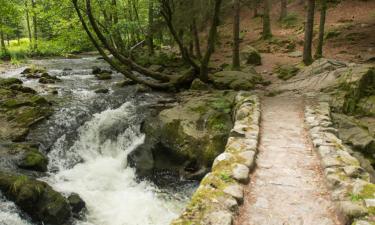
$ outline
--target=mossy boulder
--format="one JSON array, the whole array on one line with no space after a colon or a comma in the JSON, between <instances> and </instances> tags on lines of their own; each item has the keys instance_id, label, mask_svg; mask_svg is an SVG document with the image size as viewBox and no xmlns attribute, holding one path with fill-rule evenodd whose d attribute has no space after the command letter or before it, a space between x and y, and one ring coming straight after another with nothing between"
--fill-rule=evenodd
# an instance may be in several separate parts
<instances>
[{"instance_id":1,"label":"mossy boulder","mask_svg":"<svg viewBox=\"0 0 375 225\"><path fill-rule=\"evenodd\" d=\"M261 65L262 63L261 55L260 54L255 48L251 46L248 46L244 48L241 53L241 60L243 60L246 64L255 65Z\"/></svg>"},{"instance_id":2,"label":"mossy boulder","mask_svg":"<svg viewBox=\"0 0 375 225\"><path fill-rule=\"evenodd\" d=\"M191 85L190 89L193 90L207 90L211 88L205 83L198 79L194 79Z\"/></svg>"},{"instance_id":3,"label":"mossy boulder","mask_svg":"<svg viewBox=\"0 0 375 225\"><path fill-rule=\"evenodd\" d=\"M205 171L201 168L209 168L216 156L223 152L230 131L233 125L231 115L235 94L235 92L216 91L214 92L187 92L182 94L179 104L171 108L163 110L155 117L146 119L142 128L143 132L147 135L145 143L132 152L129 157L132 166L135 166L141 174L150 172L154 169L161 169L184 170L193 173L197 171Z\"/></svg>"},{"instance_id":4,"label":"mossy boulder","mask_svg":"<svg viewBox=\"0 0 375 225\"><path fill-rule=\"evenodd\" d=\"M67 224L71 216L71 209L66 199L59 193L53 190L47 183L33 179L23 175L18 175L0 171L0 189L5 196L16 204L21 210L25 212L35 221L41 222L47 225L58 225Z\"/></svg>"},{"instance_id":5,"label":"mossy boulder","mask_svg":"<svg viewBox=\"0 0 375 225\"><path fill-rule=\"evenodd\" d=\"M0 82L0 87L8 87L15 84L21 84L24 83L20 80L16 78L10 78L2 79L1 77Z\"/></svg>"},{"instance_id":6,"label":"mossy boulder","mask_svg":"<svg viewBox=\"0 0 375 225\"><path fill-rule=\"evenodd\" d=\"M238 71L222 71L217 73L209 75L210 80L213 82L214 87L221 89L246 90L245 91L253 90L257 84L262 84L263 80L261 76L255 72L249 72L249 73Z\"/></svg>"},{"instance_id":7,"label":"mossy boulder","mask_svg":"<svg viewBox=\"0 0 375 225\"><path fill-rule=\"evenodd\" d=\"M51 114L51 105L45 98L38 95L36 93L33 89L22 86L20 86L20 82L16 80L0 79L0 83L4 84L0 88L0 136L0 140L4 140L23 141L31 126Z\"/></svg>"},{"instance_id":8,"label":"mossy boulder","mask_svg":"<svg viewBox=\"0 0 375 225\"><path fill-rule=\"evenodd\" d=\"M295 76L296 76L300 69L296 66L294 65L290 65L284 64L286 65L279 65L275 67L274 72L275 73L277 74L278 78L283 80L287 80Z\"/></svg>"},{"instance_id":9,"label":"mossy boulder","mask_svg":"<svg viewBox=\"0 0 375 225\"><path fill-rule=\"evenodd\" d=\"M17 165L21 168L25 169L38 171L43 172L47 171L48 159L47 157L36 149L30 149L29 151L25 152L23 158L19 164Z\"/></svg>"},{"instance_id":10,"label":"mossy boulder","mask_svg":"<svg viewBox=\"0 0 375 225\"><path fill-rule=\"evenodd\" d=\"M39 83L46 84L53 84L53 83L61 81L62 80L56 77L57 76L52 76L45 72L45 73L42 74L39 80Z\"/></svg>"}]
</instances>

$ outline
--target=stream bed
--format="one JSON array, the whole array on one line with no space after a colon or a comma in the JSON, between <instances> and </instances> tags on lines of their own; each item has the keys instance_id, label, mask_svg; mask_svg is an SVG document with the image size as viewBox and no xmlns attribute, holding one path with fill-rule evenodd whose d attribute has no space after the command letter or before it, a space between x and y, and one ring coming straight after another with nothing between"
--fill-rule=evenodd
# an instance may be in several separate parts
<instances>
[{"instance_id":1,"label":"stream bed","mask_svg":"<svg viewBox=\"0 0 375 225\"><path fill-rule=\"evenodd\" d=\"M134 169L127 166L127 155L139 145L143 143L145 137L140 131L140 125L144 118L148 116L148 108L167 96L160 93L137 93L136 86L119 87L114 84L124 79L121 74L113 73L113 79L106 81L98 81L92 73L92 67L96 66L105 69L111 69L105 62L92 56L86 58L76 59L52 59L31 61L31 63L48 68L48 74L58 76L62 81L55 84L39 84L37 80L27 79L21 76L22 68L7 72L0 77L17 77L24 81L24 85L34 88L39 93L48 97L51 89L57 90L58 96L54 97L54 114L47 120L41 122L29 133L27 140L40 143L40 149L47 154L49 161L48 172L39 179L48 183L56 190L67 196L72 193L77 193L85 201L87 209L81 219L75 219L71 224L84 225L165 225L178 216L183 209L197 185L194 181L181 181L175 178L161 177L168 185L159 187L149 180L139 180ZM0 225L29 225L33 224L27 216L20 212L13 203L0 196ZM109 94L98 94L94 92L98 89L109 89Z\"/></svg>"}]
</instances>

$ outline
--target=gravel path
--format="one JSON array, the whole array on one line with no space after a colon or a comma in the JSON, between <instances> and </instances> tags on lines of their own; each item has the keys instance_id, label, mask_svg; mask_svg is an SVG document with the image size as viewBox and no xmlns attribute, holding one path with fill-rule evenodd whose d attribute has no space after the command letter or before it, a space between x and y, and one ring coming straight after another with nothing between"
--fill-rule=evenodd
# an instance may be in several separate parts
<instances>
[{"instance_id":1,"label":"gravel path","mask_svg":"<svg viewBox=\"0 0 375 225\"><path fill-rule=\"evenodd\" d=\"M335 211L333 203L330 199L327 188L325 187L323 175L320 166L319 159L313 150L304 127L303 112L303 103L302 98L288 96L284 97L264 98L262 108L261 137L257 162L257 167L251 178L251 182L246 188L246 197L242 208L235 224L240 225L336 225L341 224Z\"/></svg>"}]
</instances>

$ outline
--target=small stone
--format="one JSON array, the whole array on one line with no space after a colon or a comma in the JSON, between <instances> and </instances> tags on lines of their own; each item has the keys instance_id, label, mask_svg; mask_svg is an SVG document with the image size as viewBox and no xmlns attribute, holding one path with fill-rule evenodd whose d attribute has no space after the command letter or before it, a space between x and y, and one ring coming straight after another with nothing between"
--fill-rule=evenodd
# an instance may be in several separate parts
<instances>
[{"instance_id":1,"label":"small stone","mask_svg":"<svg viewBox=\"0 0 375 225\"><path fill-rule=\"evenodd\" d=\"M74 193L68 197L68 201L72 209L72 212L75 214L79 214L84 208L85 210L86 204L78 194Z\"/></svg>"},{"instance_id":2,"label":"small stone","mask_svg":"<svg viewBox=\"0 0 375 225\"><path fill-rule=\"evenodd\" d=\"M237 165L233 168L232 173L233 178L237 180L242 183L247 183L249 180L249 168L242 164L235 164Z\"/></svg>"},{"instance_id":3,"label":"small stone","mask_svg":"<svg viewBox=\"0 0 375 225\"><path fill-rule=\"evenodd\" d=\"M206 215L204 219L203 220L203 224L206 225L232 225L233 221L233 216L230 212L224 211L221 210L221 211L212 212Z\"/></svg>"},{"instance_id":4,"label":"small stone","mask_svg":"<svg viewBox=\"0 0 375 225\"><path fill-rule=\"evenodd\" d=\"M255 152L253 151L244 151L246 152L242 152L238 154L240 157L244 159L244 160L243 164L247 166L249 169L253 169L255 165Z\"/></svg>"},{"instance_id":5,"label":"small stone","mask_svg":"<svg viewBox=\"0 0 375 225\"><path fill-rule=\"evenodd\" d=\"M109 93L109 89L103 88L104 89L99 89L95 90L95 93L100 94L98 93L105 94Z\"/></svg>"},{"instance_id":6,"label":"small stone","mask_svg":"<svg viewBox=\"0 0 375 225\"><path fill-rule=\"evenodd\" d=\"M367 208L358 202L345 201L341 201L340 203L339 201L339 207L342 212L346 215L350 217L350 218L357 217L365 216L368 212Z\"/></svg>"},{"instance_id":7,"label":"small stone","mask_svg":"<svg viewBox=\"0 0 375 225\"><path fill-rule=\"evenodd\" d=\"M238 184L234 184L227 187L222 191L227 194L228 194L233 197L240 203L244 202L243 201L244 195L244 191L243 186L242 186Z\"/></svg>"},{"instance_id":8,"label":"small stone","mask_svg":"<svg viewBox=\"0 0 375 225\"><path fill-rule=\"evenodd\" d=\"M227 196L223 197L225 196L221 196L217 198L218 202L222 203L226 208L232 212L237 212L238 210L238 204L237 200L232 197Z\"/></svg>"},{"instance_id":9,"label":"small stone","mask_svg":"<svg viewBox=\"0 0 375 225\"><path fill-rule=\"evenodd\" d=\"M211 167L214 167L220 163L222 161L226 161L231 159L232 157L233 159L233 155L229 153L223 152L225 153L223 153L216 157L215 161L214 159L213 166Z\"/></svg>"}]
</instances>

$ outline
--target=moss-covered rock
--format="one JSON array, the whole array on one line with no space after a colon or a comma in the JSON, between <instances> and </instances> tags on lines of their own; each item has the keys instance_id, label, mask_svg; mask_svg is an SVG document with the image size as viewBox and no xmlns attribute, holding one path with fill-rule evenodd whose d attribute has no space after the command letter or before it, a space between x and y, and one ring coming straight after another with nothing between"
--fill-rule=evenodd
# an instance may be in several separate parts
<instances>
[{"instance_id":1,"label":"moss-covered rock","mask_svg":"<svg viewBox=\"0 0 375 225\"><path fill-rule=\"evenodd\" d=\"M23 175L17 175L0 171L0 189L7 198L15 202L18 207L29 215L33 220L41 222L47 225L61 225L67 223L71 216L71 212L70 207L66 199L59 193L55 191L46 183L28 177Z\"/></svg>"},{"instance_id":2,"label":"moss-covered rock","mask_svg":"<svg viewBox=\"0 0 375 225\"><path fill-rule=\"evenodd\" d=\"M223 152L229 132L233 125L231 115L235 94L234 92L214 91L216 92L186 92L181 95L181 101L178 105L168 109L163 110L154 118L150 118L146 120L142 128L143 131L146 135L146 142L129 155L129 161L139 170L149 170L161 168L167 164L163 159L168 159L176 163L175 168L169 165L167 169L175 169L177 170L189 168L192 173L203 168L209 168L216 156Z\"/></svg>"},{"instance_id":3,"label":"moss-covered rock","mask_svg":"<svg viewBox=\"0 0 375 225\"><path fill-rule=\"evenodd\" d=\"M248 46L242 50L241 54L241 58L246 64L255 65L261 65L262 63L261 55L259 53L255 48L251 46Z\"/></svg>"},{"instance_id":4,"label":"moss-covered rock","mask_svg":"<svg viewBox=\"0 0 375 225\"><path fill-rule=\"evenodd\" d=\"M284 64L286 65L279 65L275 67L274 72L275 73L277 74L278 78L283 80L287 80L295 76L296 76L300 69L296 66L294 65L290 65Z\"/></svg>"},{"instance_id":5,"label":"moss-covered rock","mask_svg":"<svg viewBox=\"0 0 375 225\"><path fill-rule=\"evenodd\" d=\"M211 88L205 83L198 79L194 79L191 85L190 89L193 90L207 90Z\"/></svg>"},{"instance_id":6,"label":"moss-covered rock","mask_svg":"<svg viewBox=\"0 0 375 225\"><path fill-rule=\"evenodd\" d=\"M263 79L262 78L259 74L255 73L247 73L239 71L222 71L217 73L209 75L210 80L212 81L214 86L219 89L224 89L243 90L247 91L249 90L253 90L257 84L261 84L263 83Z\"/></svg>"},{"instance_id":7,"label":"moss-covered rock","mask_svg":"<svg viewBox=\"0 0 375 225\"><path fill-rule=\"evenodd\" d=\"M38 171L43 172L47 171L48 159L48 158L36 149L31 149L25 153L22 160L21 161L18 165L20 168Z\"/></svg>"},{"instance_id":8,"label":"moss-covered rock","mask_svg":"<svg viewBox=\"0 0 375 225\"><path fill-rule=\"evenodd\" d=\"M112 74L110 73L98 73L100 74L96 74L95 77L99 80L108 80L112 79Z\"/></svg>"},{"instance_id":9,"label":"moss-covered rock","mask_svg":"<svg viewBox=\"0 0 375 225\"><path fill-rule=\"evenodd\" d=\"M36 94L36 93L33 89L21 86L19 80L0 79L0 83L4 84L0 88L0 136L0 140L7 140L22 141L28 133L30 126L50 115L51 111L51 105L46 99Z\"/></svg>"},{"instance_id":10,"label":"moss-covered rock","mask_svg":"<svg viewBox=\"0 0 375 225\"><path fill-rule=\"evenodd\" d=\"M16 78L10 78L2 79L1 77L0 82L0 87L6 87L10 86L14 84L21 84L24 83L20 80Z\"/></svg>"}]
</instances>

